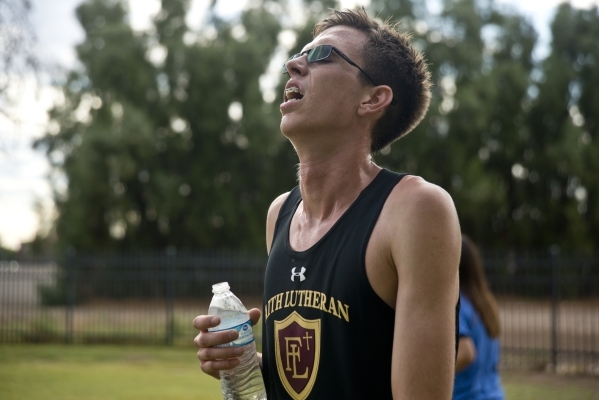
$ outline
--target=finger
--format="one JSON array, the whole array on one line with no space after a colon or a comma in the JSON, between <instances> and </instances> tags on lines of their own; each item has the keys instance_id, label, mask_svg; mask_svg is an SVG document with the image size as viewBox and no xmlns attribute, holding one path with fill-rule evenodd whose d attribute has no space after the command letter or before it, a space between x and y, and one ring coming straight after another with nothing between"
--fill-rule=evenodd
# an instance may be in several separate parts
<instances>
[{"instance_id":1,"label":"finger","mask_svg":"<svg viewBox=\"0 0 599 400\"><path fill-rule=\"evenodd\" d=\"M202 371L208 375L213 377L217 379L220 379L220 376L219 371L209 369L205 368L201 363L200 366L200 367Z\"/></svg>"},{"instance_id":2,"label":"finger","mask_svg":"<svg viewBox=\"0 0 599 400\"><path fill-rule=\"evenodd\" d=\"M209 348L200 348L197 353L198 359L203 362L211 361L224 360L231 359L239 357L244 353L244 349L241 347L232 347L220 348L213 347Z\"/></svg>"},{"instance_id":3,"label":"finger","mask_svg":"<svg viewBox=\"0 0 599 400\"><path fill-rule=\"evenodd\" d=\"M203 348L216 346L225 344L237 339L239 337L239 333L234 330L225 330L227 331L213 332L201 331L194 340L194 344L199 348Z\"/></svg>"},{"instance_id":4,"label":"finger","mask_svg":"<svg viewBox=\"0 0 599 400\"><path fill-rule=\"evenodd\" d=\"M248 311L248 312L252 325L256 325L260 319L261 315L261 311L259 309L255 308L252 309Z\"/></svg>"},{"instance_id":5,"label":"finger","mask_svg":"<svg viewBox=\"0 0 599 400\"><path fill-rule=\"evenodd\" d=\"M234 359L218 360L207 361L201 363L201 368L203 372L212 376L219 378L219 372L223 370L228 370L234 368L239 365L240 361L236 358L232 358Z\"/></svg>"},{"instance_id":6,"label":"finger","mask_svg":"<svg viewBox=\"0 0 599 400\"><path fill-rule=\"evenodd\" d=\"M197 329L201 331L205 331L209 328L217 327L220 323L220 317L216 316L208 315L201 315L196 317L193 321L193 326Z\"/></svg>"}]
</instances>

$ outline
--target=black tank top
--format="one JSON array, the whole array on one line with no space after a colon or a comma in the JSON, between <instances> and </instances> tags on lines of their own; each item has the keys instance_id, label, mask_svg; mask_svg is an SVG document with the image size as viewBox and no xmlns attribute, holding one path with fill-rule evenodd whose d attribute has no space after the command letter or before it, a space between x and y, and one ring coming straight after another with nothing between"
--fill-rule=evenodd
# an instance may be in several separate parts
<instances>
[{"instance_id":1,"label":"black tank top","mask_svg":"<svg viewBox=\"0 0 599 400\"><path fill-rule=\"evenodd\" d=\"M299 187L293 189L281 208L276 223L273 241L266 269L263 323L263 372L269 400L290 399L362 399L392 399L391 386L391 365L395 312L373 290L368 280L365 267L365 252L373 229L388 195L405 174L399 174L383 169L325 235L307 251L297 252L291 248L289 240L290 222L301 200Z\"/></svg>"}]
</instances>

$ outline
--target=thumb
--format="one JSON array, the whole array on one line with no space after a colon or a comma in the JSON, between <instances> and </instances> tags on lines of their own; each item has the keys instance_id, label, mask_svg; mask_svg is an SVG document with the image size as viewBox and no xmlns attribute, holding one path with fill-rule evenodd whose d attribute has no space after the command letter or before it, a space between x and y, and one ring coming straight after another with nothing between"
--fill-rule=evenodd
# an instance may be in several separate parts
<instances>
[{"instance_id":1,"label":"thumb","mask_svg":"<svg viewBox=\"0 0 599 400\"><path fill-rule=\"evenodd\" d=\"M252 325L256 325L260 319L261 315L261 311L259 309L255 308L248 310L248 312L249 316L252 323Z\"/></svg>"}]
</instances>

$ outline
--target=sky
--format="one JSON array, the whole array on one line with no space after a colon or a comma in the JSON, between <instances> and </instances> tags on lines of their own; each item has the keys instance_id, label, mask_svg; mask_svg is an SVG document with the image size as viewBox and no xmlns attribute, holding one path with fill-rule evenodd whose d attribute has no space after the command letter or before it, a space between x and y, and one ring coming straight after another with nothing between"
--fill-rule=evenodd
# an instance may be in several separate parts
<instances>
[{"instance_id":1,"label":"sky","mask_svg":"<svg viewBox=\"0 0 599 400\"><path fill-rule=\"evenodd\" d=\"M32 149L32 142L43 135L48 118L46 112L56 100L56 91L49 85L36 88L32 82L26 82L20 91L16 108L16 123L0 117L0 246L17 250L22 243L33 239L38 228L53 217L52 190L48 180L49 166L44 153ZM75 67L77 63L74 47L83 40L84 34L75 17L74 10L82 0L34 0L31 21L36 31L38 42L36 52L45 62L57 64L66 69ZM545 53L550 39L549 23L560 0L495 0L496 4L511 7L531 19L540 36L540 44L536 53L540 58ZM131 13L130 21L134 29L143 29L148 26L150 16L156 13L160 4L159 0L129 0ZM209 0L193 0L187 21L190 28L197 29L196 22L200 21ZM249 0L218 0L216 9L223 15L232 13L245 5ZM572 6L588 8L592 5L599 5L599 0L571 0ZM368 0L342 0L343 7L366 4ZM43 219L37 210L42 210ZM63 186L65 182L58 180Z\"/></svg>"}]
</instances>

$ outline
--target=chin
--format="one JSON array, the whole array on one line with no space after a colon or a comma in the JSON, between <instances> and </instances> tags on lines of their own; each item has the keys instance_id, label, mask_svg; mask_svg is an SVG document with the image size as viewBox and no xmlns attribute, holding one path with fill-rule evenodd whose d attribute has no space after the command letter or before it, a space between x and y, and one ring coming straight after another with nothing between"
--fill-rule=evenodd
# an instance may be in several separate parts
<instances>
[{"instance_id":1,"label":"chin","mask_svg":"<svg viewBox=\"0 0 599 400\"><path fill-rule=\"evenodd\" d=\"M283 115L281 119L280 125L280 129L283 134L285 135L298 127L297 121L293 121L293 119L291 115Z\"/></svg>"},{"instance_id":2,"label":"chin","mask_svg":"<svg viewBox=\"0 0 599 400\"><path fill-rule=\"evenodd\" d=\"M290 134L292 130L292 129L289 128L289 126L287 126L282 123L280 125L280 130L284 137L290 138Z\"/></svg>"}]
</instances>

